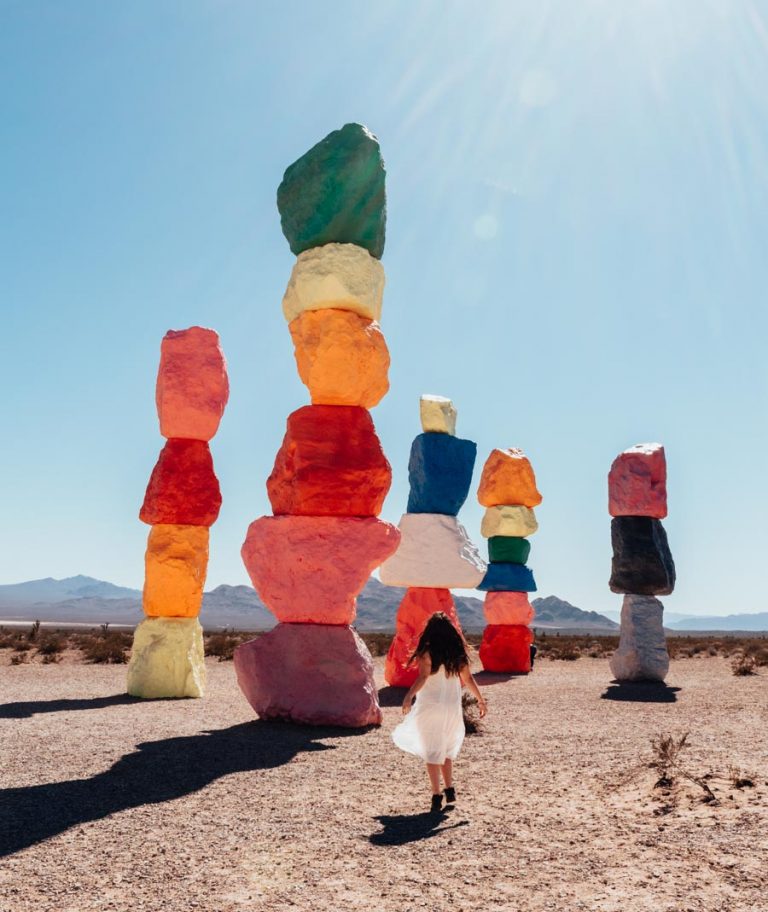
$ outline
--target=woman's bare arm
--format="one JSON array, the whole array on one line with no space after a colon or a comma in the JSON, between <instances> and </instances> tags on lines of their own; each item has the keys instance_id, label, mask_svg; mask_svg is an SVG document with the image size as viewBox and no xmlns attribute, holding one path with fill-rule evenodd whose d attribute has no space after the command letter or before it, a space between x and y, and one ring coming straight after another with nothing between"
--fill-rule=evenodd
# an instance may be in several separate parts
<instances>
[{"instance_id":1,"label":"woman's bare arm","mask_svg":"<svg viewBox=\"0 0 768 912\"><path fill-rule=\"evenodd\" d=\"M468 664L462 668L460 675L462 684L476 697L478 702L479 712L481 718L485 716L487 711L487 704L471 672Z\"/></svg>"},{"instance_id":2,"label":"woman's bare arm","mask_svg":"<svg viewBox=\"0 0 768 912\"><path fill-rule=\"evenodd\" d=\"M431 674L431 662L429 654L419 657L418 664L418 675L416 680L407 693L404 699L402 706L403 714L407 714L411 709L413 698L424 685Z\"/></svg>"}]
</instances>

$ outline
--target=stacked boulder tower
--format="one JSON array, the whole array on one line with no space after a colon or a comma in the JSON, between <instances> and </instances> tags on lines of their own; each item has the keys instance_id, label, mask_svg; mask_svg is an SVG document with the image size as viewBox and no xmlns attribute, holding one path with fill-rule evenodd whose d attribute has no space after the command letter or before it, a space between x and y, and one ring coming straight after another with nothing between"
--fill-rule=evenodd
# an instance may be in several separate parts
<instances>
[{"instance_id":1,"label":"stacked boulder tower","mask_svg":"<svg viewBox=\"0 0 768 912\"><path fill-rule=\"evenodd\" d=\"M207 570L209 547L209 528L219 516L221 496L208 443L217 431L229 394L226 366L217 335L212 329L192 327L182 331L169 331L162 341L156 398L161 433L167 440L151 476L139 518L151 526L145 558L144 613L148 617L137 626L128 671L127 691L132 695L147 698L198 697L204 694L205 676L202 628L198 620Z\"/></svg>"},{"instance_id":2,"label":"stacked boulder tower","mask_svg":"<svg viewBox=\"0 0 768 912\"><path fill-rule=\"evenodd\" d=\"M358 596L373 570L396 550L400 536L396 527L377 518L391 483L391 471L369 413L388 391L389 352L379 325L384 284L385 172L378 141L364 126L348 124L324 138L286 170L277 198L283 232L297 257L283 301L300 377L310 393L311 403L288 416L286 433L266 486L273 514L251 522L241 553L255 590L280 623L268 633L242 645L234 653L239 686L259 717L306 723L361 727L382 722L370 653L352 628Z\"/></svg>"},{"instance_id":3,"label":"stacked boulder tower","mask_svg":"<svg viewBox=\"0 0 768 912\"><path fill-rule=\"evenodd\" d=\"M526 564L531 550L528 537L537 531L538 525L533 509L542 502L532 467L522 450L514 449L493 449L484 466L478 491L478 500L486 509L482 522L481 534L488 539L489 563L486 575L477 588L487 593L484 608L487 625L484 631L479 653L485 671L522 674L530 672L530 647L534 639L530 626L535 613L529 601L529 593L536 590L533 574Z\"/></svg>"},{"instance_id":4,"label":"stacked boulder tower","mask_svg":"<svg viewBox=\"0 0 768 912\"><path fill-rule=\"evenodd\" d=\"M612 592L623 594L619 647L610 660L611 671L617 681L664 680L670 666L663 625L663 605L655 596L672 594L676 579L675 567L661 520L667 516L667 476L665 450L660 443L637 444L624 451L614 460L608 478L613 556L609 586Z\"/></svg>"},{"instance_id":5,"label":"stacked boulder tower","mask_svg":"<svg viewBox=\"0 0 768 912\"><path fill-rule=\"evenodd\" d=\"M425 625L431 615L439 611L445 612L461 634L461 629L450 588L475 588L483 577L487 567L456 517L469 492L477 449L475 443L455 436L456 412L451 401L443 397L424 395L419 402L423 432L413 441L409 463L410 493L406 512L400 522L401 540L397 552L381 565L380 574L382 584L407 588L396 617L396 632L385 663L385 680L392 686L408 687L416 680L417 668L410 661Z\"/></svg>"}]
</instances>

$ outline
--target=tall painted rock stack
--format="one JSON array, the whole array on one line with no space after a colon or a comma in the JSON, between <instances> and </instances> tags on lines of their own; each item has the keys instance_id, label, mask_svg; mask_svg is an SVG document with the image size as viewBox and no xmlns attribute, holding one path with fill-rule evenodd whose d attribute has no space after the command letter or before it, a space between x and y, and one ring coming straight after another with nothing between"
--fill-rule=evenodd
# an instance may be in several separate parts
<instances>
[{"instance_id":1,"label":"tall painted rock stack","mask_svg":"<svg viewBox=\"0 0 768 912\"><path fill-rule=\"evenodd\" d=\"M351 627L356 611L356 598L374 569L396 549L400 537L396 527L377 519L391 483L391 472L368 411L388 392L389 353L379 324L384 283L382 263L385 226L385 171L377 139L361 125L349 124L327 136L287 169L277 194L283 232L297 257L283 301L300 377L309 391L311 403L288 416L286 434L266 486L274 515L255 520L249 527L241 554L256 591L280 623L272 631L239 647L234 654L238 683L254 710L263 718L279 718L301 723L361 727L382 721L370 653Z\"/></svg>"},{"instance_id":2,"label":"tall painted rock stack","mask_svg":"<svg viewBox=\"0 0 768 912\"><path fill-rule=\"evenodd\" d=\"M482 535L488 539L490 561L487 572L478 588L487 593L483 609L487 622L479 652L484 669L491 672L530 673L530 647L534 638L529 626L535 615L527 594L536 590L533 574L526 564L530 551L528 539L538 528L533 508L541 503L542 497L537 488L534 472L528 459L520 449L494 449L485 463L478 492L478 500L486 509L481 528Z\"/></svg>"},{"instance_id":3,"label":"tall painted rock stack","mask_svg":"<svg viewBox=\"0 0 768 912\"><path fill-rule=\"evenodd\" d=\"M381 565L380 576L383 584L408 588L396 616L396 632L386 660L385 677L391 686L410 686L416 678L417 668L408 664L429 616L439 611L443 611L462 632L449 588L474 588L483 577L486 565L456 517L468 494L476 455L476 443L455 436L456 413L451 401L442 397L425 395L421 397L421 420L424 433L417 436L412 445L409 464L410 493L406 512L400 520L401 541L396 553Z\"/></svg>"},{"instance_id":4,"label":"tall painted rock stack","mask_svg":"<svg viewBox=\"0 0 768 912\"><path fill-rule=\"evenodd\" d=\"M613 552L612 571L609 585L612 592L624 594L622 609L619 646L610 661L612 673L617 681L651 680L663 681L668 671L669 663L663 626L663 604L654 596L671 594L675 584L675 567L661 520L667 516L666 464L664 448L659 443L637 444L622 453L614 461L609 474L609 506Z\"/></svg>"},{"instance_id":5,"label":"tall painted rock stack","mask_svg":"<svg viewBox=\"0 0 768 912\"><path fill-rule=\"evenodd\" d=\"M183 331L169 331L162 341L156 395L161 434L168 438L150 478L139 518L151 526L145 559L144 612L147 618L137 626L128 671L128 693L145 698L198 697L204 695L205 679L202 629L198 620L208 562L209 528L219 515L221 496L208 443L217 431L229 395L226 365L215 331L194 326Z\"/></svg>"}]
</instances>

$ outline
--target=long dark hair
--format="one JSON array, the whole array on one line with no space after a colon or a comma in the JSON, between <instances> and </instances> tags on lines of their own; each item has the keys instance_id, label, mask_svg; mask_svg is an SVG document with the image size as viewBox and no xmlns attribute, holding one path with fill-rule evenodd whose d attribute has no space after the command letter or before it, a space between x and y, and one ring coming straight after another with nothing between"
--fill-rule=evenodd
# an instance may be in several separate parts
<instances>
[{"instance_id":1,"label":"long dark hair","mask_svg":"<svg viewBox=\"0 0 768 912\"><path fill-rule=\"evenodd\" d=\"M465 642L445 613L437 612L430 617L421 635L416 649L410 660L409 664L415 660L428 654L431 661L431 674L435 673L443 665L447 675L457 675L469 662Z\"/></svg>"}]
</instances>

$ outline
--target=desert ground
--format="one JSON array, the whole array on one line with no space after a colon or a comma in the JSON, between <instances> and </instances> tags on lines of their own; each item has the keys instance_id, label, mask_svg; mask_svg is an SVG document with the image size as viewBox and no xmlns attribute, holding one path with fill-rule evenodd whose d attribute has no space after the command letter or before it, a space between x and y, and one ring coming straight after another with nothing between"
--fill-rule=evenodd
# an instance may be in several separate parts
<instances>
[{"instance_id":1,"label":"desert ground","mask_svg":"<svg viewBox=\"0 0 768 912\"><path fill-rule=\"evenodd\" d=\"M115 910L313 910L455 910L599 910L603 912L754 912L768 907L768 673L736 676L722 656L673 660L666 687L612 685L607 659L542 660L527 678L478 677L490 705L480 733L468 736L457 765L457 807L441 816L428 815L429 791L420 762L394 749L389 734L399 720L402 692L384 688L381 657L375 660L385 715L383 727L362 733L258 722L236 686L232 663L209 659L209 694L205 700L142 702L124 696L125 666L84 664L74 661L0 666L0 906L1 912ZM652 739L689 734L676 764L663 771Z\"/></svg>"}]
</instances>

